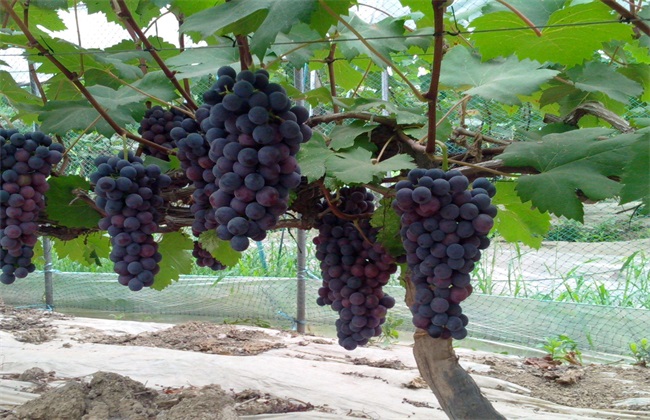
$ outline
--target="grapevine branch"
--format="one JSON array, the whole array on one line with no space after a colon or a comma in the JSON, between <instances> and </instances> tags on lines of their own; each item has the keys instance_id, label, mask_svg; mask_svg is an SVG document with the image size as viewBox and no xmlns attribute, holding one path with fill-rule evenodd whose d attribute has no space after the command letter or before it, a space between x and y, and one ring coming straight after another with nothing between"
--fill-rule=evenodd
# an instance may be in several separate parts
<instances>
[{"instance_id":1,"label":"grapevine branch","mask_svg":"<svg viewBox=\"0 0 650 420\"><path fill-rule=\"evenodd\" d=\"M633 13L622 6L615 1L617 0L601 0L603 3L621 15L621 17L635 25L640 31L649 36L650 36L650 26L643 21L637 14Z\"/></svg>"},{"instance_id":2,"label":"grapevine branch","mask_svg":"<svg viewBox=\"0 0 650 420\"><path fill-rule=\"evenodd\" d=\"M328 69L330 86L330 92L333 98L337 95L336 86L335 74L334 63L335 53L337 44L333 43L330 48L329 54L325 61L326 61ZM339 113L340 110L338 105L335 103L333 103L333 113Z\"/></svg>"},{"instance_id":3,"label":"grapevine branch","mask_svg":"<svg viewBox=\"0 0 650 420\"><path fill-rule=\"evenodd\" d=\"M340 211L337 206L333 202L332 198L329 192L322 182L323 181L317 181L320 189L324 197L328 204L329 210L340 219L353 221L359 219L371 217L372 213L363 213L356 215L352 215L346 214Z\"/></svg>"},{"instance_id":4,"label":"grapevine branch","mask_svg":"<svg viewBox=\"0 0 650 420\"><path fill-rule=\"evenodd\" d=\"M47 102L47 98L41 83L36 72L35 66L31 60L28 60L28 68L30 76L30 80L37 89L39 93L40 97L44 104L48 103ZM26 26L29 27L29 0L24 3L24 21Z\"/></svg>"},{"instance_id":5,"label":"grapevine branch","mask_svg":"<svg viewBox=\"0 0 650 420\"><path fill-rule=\"evenodd\" d=\"M0 0L0 2L5 10L18 25L29 42L29 47L35 48L44 56L54 64L77 88L117 134L131 139L148 146L169 154L173 153L171 150L135 135L121 127L106 111L97 101L95 97L90 93L79 79L79 75L72 72L53 56L50 51L37 41L29 29L12 8L11 8L8 0Z\"/></svg>"},{"instance_id":6,"label":"grapevine branch","mask_svg":"<svg viewBox=\"0 0 650 420\"><path fill-rule=\"evenodd\" d=\"M436 126L437 98L438 94L443 52L444 22L443 16L446 0L432 0L434 15L434 54L432 66L432 73L430 86L428 91L424 96L428 102L428 138L426 146L426 153L431 154L435 153Z\"/></svg>"},{"instance_id":7,"label":"grapevine branch","mask_svg":"<svg viewBox=\"0 0 650 420\"><path fill-rule=\"evenodd\" d=\"M117 10L117 15L124 20L125 24L134 31L152 57L158 64L165 75L171 82L179 93L183 96L187 104L192 110L196 110L198 108L191 95L184 89L176 78L174 73L167 66L154 47L136 23L124 0L113 0Z\"/></svg>"},{"instance_id":8,"label":"grapevine branch","mask_svg":"<svg viewBox=\"0 0 650 420\"><path fill-rule=\"evenodd\" d=\"M241 35L236 35L236 41L238 46L240 61L241 70L247 70L253 66L253 60L250 51L248 40L246 35Z\"/></svg>"}]
</instances>

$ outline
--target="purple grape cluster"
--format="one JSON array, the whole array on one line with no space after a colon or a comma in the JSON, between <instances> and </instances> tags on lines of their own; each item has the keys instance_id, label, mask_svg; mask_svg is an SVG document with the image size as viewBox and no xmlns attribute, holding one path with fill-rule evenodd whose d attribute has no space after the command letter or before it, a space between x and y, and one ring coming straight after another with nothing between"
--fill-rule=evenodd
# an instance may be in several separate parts
<instances>
[{"instance_id":1,"label":"purple grape cluster","mask_svg":"<svg viewBox=\"0 0 650 420\"><path fill-rule=\"evenodd\" d=\"M205 250L198 241L194 241L194 247L192 253L193 257L197 260L197 265L201 267L207 267L215 271L223 270L227 267L219 261L214 258L209 251Z\"/></svg>"},{"instance_id":2,"label":"purple grape cluster","mask_svg":"<svg viewBox=\"0 0 650 420\"><path fill-rule=\"evenodd\" d=\"M181 127L191 129L194 125L190 122L185 123L186 116L181 112L175 108L167 110L158 105L146 110L137 132L145 139L169 149L176 149L176 141L170 134L171 130L177 127ZM142 153L161 159L168 160L167 154L147 146L143 146Z\"/></svg>"},{"instance_id":3,"label":"purple grape cluster","mask_svg":"<svg viewBox=\"0 0 650 420\"><path fill-rule=\"evenodd\" d=\"M486 178L477 178L469 191L470 181L456 169L446 172L439 169L424 170L418 168L409 172L407 180L399 181L395 186L396 194L392 207L401 215L401 236L415 289L414 302L410 309L413 315L413 324L417 327L426 330L431 337L463 339L467 334L466 326L468 321L459 304L471 294L470 274L481 257L481 250L489 247L490 241L487 236L493 226L497 208L490 203L497 190Z\"/></svg>"},{"instance_id":4,"label":"purple grape cluster","mask_svg":"<svg viewBox=\"0 0 650 420\"><path fill-rule=\"evenodd\" d=\"M61 144L52 142L51 138L41 132L20 133L16 130L0 129L0 165L2 169L0 180L0 283L11 284L18 278L23 278L36 269L31 261L34 254L33 248L37 241L36 233L38 229L37 221L39 212L45 207L44 193L50 188L47 181L53 166L61 161L64 149Z\"/></svg>"},{"instance_id":5,"label":"purple grape cluster","mask_svg":"<svg viewBox=\"0 0 650 420\"><path fill-rule=\"evenodd\" d=\"M309 117L308 112L304 107L292 105L284 89L278 84L269 82L269 74L264 70L237 72L230 67L222 67L217 71L218 79L212 88L204 94L205 103L196 111L197 123L204 134L172 132L172 137L178 137L179 157L184 166L187 176L197 188L193 197L196 211L197 224L193 227L198 232L202 222L205 230L216 228L217 237L229 241L234 250L242 251L248 248L250 239L258 241L264 239L267 231L277 224L279 217L287 211L289 191L297 187L301 182L300 170L295 156L301 144L311 138L311 130L305 123Z\"/></svg>"},{"instance_id":6,"label":"purple grape cluster","mask_svg":"<svg viewBox=\"0 0 650 420\"><path fill-rule=\"evenodd\" d=\"M382 291L382 286L386 285L392 273L397 270L394 260L376 240L378 229L371 227L369 218L360 218L355 221L339 218L333 213L327 213L320 220L317 226L320 234L312 240L317 247L316 256L320 262L323 284L318 293L317 304L321 306L330 305L339 315L336 325L339 344L347 350L353 350L368 343L369 339L381 334L387 311L394 306L396 300ZM374 196L363 187L345 188L340 189L338 209L348 215L357 215L374 212ZM321 211L328 208L327 204L322 204Z\"/></svg>"},{"instance_id":7,"label":"purple grape cluster","mask_svg":"<svg viewBox=\"0 0 650 420\"><path fill-rule=\"evenodd\" d=\"M158 225L162 218L157 209L164 204L159 191L172 183L170 177L162 172L158 165L144 165L142 159L129 152L125 160L124 155L110 156L100 156L95 159L96 171L90 175L90 180L95 185L96 203L107 215L98 222L99 228L108 232L111 238L112 249L109 257L114 263L114 270L118 275L118 282L134 291L153 285L155 275L159 272L158 264L162 258L153 236L158 229Z\"/></svg>"}]
</instances>

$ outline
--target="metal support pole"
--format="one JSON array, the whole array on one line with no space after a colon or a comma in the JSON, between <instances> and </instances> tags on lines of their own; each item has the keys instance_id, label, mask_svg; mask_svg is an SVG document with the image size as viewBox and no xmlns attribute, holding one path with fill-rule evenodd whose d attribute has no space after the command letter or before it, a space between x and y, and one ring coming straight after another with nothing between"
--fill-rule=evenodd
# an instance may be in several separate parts
<instances>
[{"instance_id":1,"label":"metal support pole","mask_svg":"<svg viewBox=\"0 0 650 420\"><path fill-rule=\"evenodd\" d=\"M45 302L49 310L52 310L54 306L53 295L53 275L52 252L52 243L49 237L44 236L42 239L43 245L43 256L45 261L44 270L45 292Z\"/></svg>"},{"instance_id":2,"label":"metal support pole","mask_svg":"<svg viewBox=\"0 0 650 420\"><path fill-rule=\"evenodd\" d=\"M387 70L383 70L381 74L381 96L383 101L389 101L389 75ZM388 115L388 111L384 109L381 114Z\"/></svg>"},{"instance_id":3,"label":"metal support pole","mask_svg":"<svg viewBox=\"0 0 650 420\"><path fill-rule=\"evenodd\" d=\"M305 291L306 251L306 232L302 229L298 229L297 236L297 246L298 250L297 261L297 293L296 328L298 333L305 333L306 321L306 295ZM306 64L304 69L294 69L294 86L303 93L305 90L304 76L309 72ZM304 101L299 101L302 106Z\"/></svg>"}]
</instances>

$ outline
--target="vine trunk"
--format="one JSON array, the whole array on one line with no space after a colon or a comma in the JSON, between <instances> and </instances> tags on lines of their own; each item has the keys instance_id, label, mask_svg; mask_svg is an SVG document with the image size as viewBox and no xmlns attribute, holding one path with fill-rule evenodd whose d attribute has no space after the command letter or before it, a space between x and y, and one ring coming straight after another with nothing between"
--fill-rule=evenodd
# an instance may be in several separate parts
<instances>
[{"instance_id":1,"label":"vine trunk","mask_svg":"<svg viewBox=\"0 0 650 420\"><path fill-rule=\"evenodd\" d=\"M436 397L443 410L450 419L480 419L485 420L506 418L496 411L488 399L482 394L480 389L473 379L460 365L453 348L451 339L435 339L429 336L427 332L421 329L416 329L414 336L414 355L420 375L424 378ZM406 302L408 306L412 305L415 288L408 273L404 278L406 285Z\"/></svg>"}]
</instances>

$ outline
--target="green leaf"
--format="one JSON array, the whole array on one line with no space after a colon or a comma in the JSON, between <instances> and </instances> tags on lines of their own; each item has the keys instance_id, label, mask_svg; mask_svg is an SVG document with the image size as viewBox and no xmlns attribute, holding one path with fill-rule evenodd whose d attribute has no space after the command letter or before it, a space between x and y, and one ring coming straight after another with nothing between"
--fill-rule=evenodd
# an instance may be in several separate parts
<instances>
[{"instance_id":1,"label":"green leaf","mask_svg":"<svg viewBox=\"0 0 650 420\"><path fill-rule=\"evenodd\" d=\"M233 0L190 16L182 26L182 32L198 31L205 37L218 33L223 34L231 32L244 35L253 33L250 43L251 52L260 57L264 56L268 47L274 42L278 33L289 31L293 25L299 22L309 23L311 15L314 11L317 0L302 0L298 3L294 0Z\"/></svg>"},{"instance_id":2,"label":"green leaf","mask_svg":"<svg viewBox=\"0 0 650 420\"><path fill-rule=\"evenodd\" d=\"M377 237L377 241L382 244L388 253L395 257L405 254L402 244L400 233L401 224L399 215L393 210L391 205L392 201L392 197L385 197L379 202L379 207L375 209L370 221L372 227L379 229Z\"/></svg>"},{"instance_id":3,"label":"green leaf","mask_svg":"<svg viewBox=\"0 0 650 420\"><path fill-rule=\"evenodd\" d=\"M84 228L89 229L96 228L101 216L97 211L84 201L78 198L74 191L78 189L84 191L90 190L90 183L84 178L77 175L65 175L67 176L50 177L48 181L50 188L45 194L45 198L47 202L45 209L49 219L56 221L59 225L71 228Z\"/></svg>"},{"instance_id":4,"label":"green leaf","mask_svg":"<svg viewBox=\"0 0 650 420\"><path fill-rule=\"evenodd\" d=\"M650 132L645 132L632 147L633 157L624 168L621 181L623 184L620 195L620 203L623 204L638 200L643 200L646 209L650 210Z\"/></svg>"},{"instance_id":5,"label":"green leaf","mask_svg":"<svg viewBox=\"0 0 650 420\"><path fill-rule=\"evenodd\" d=\"M356 148L348 151L336 153L325 161L327 173L342 182L347 184L364 183L372 182L375 177L382 177L389 172L405 169L411 169L416 167L410 156L403 154L394 156L389 159L376 163L372 163L372 153L364 148Z\"/></svg>"},{"instance_id":6,"label":"green leaf","mask_svg":"<svg viewBox=\"0 0 650 420\"><path fill-rule=\"evenodd\" d=\"M603 43L615 39L632 40L632 30L629 25L615 22L616 18L609 7L598 1L566 7L553 13L548 20L549 27L542 29L542 36L538 37L532 30L517 30L524 25L520 18L511 12L497 12L487 14L473 20L470 25L478 31L470 36L485 60L501 56L517 55L521 59L527 58L541 62L553 62L571 67L593 58L594 51L598 51ZM593 24L602 21L614 22L609 24Z\"/></svg>"},{"instance_id":7,"label":"green leaf","mask_svg":"<svg viewBox=\"0 0 650 420\"><path fill-rule=\"evenodd\" d=\"M9 72L1 70L0 73L0 97L4 97L14 109L24 112L32 114L36 116L37 112L42 108L43 104L42 100L38 97L30 93L29 90L22 88L16 83Z\"/></svg>"},{"instance_id":8,"label":"green leaf","mask_svg":"<svg viewBox=\"0 0 650 420\"><path fill-rule=\"evenodd\" d=\"M328 104L332 104L332 96L329 89L323 85L322 87L311 90L307 92L302 96L312 107L316 107L320 105Z\"/></svg>"},{"instance_id":9,"label":"green leaf","mask_svg":"<svg viewBox=\"0 0 650 420\"><path fill-rule=\"evenodd\" d=\"M591 61L582 66L572 68L566 72L567 76L574 84L576 88L586 92L600 92L607 95L614 100L627 104L631 96L637 96L641 94L643 90L642 86L638 83L617 72L616 68L605 63Z\"/></svg>"},{"instance_id":10,"label":"green leaf","mask_svg":"<svg viewBox=\"0 0 650 420\"><path fill-rule=\"evenodd\" d=\"M288 34L279 33L276 38L275 44L271 45L271 50L278 57L285 57L294 67L299 68L310 61L314 56L315 51L324 47L327 43L314 42L322 39L321 35L308 25L303 23L298 23L292 27Z\"/></svg>"},{"instance_id":11,"label":"green leaf","mask_svg":"<svg viewBox=\"0 0 650 420\"><path fill-rule=\"evenodd\" d=\"M162 290L176 281L178 281L180 274L190 274L194 263L194 260L190 252L193 248L193 241L181 232L171 232L162 234L162 239L159 243L158 251L163 257L159 264L160 269L159 273L155 276L154 282L151 288L155 290Z\"/></svg>"},{"instance_id":12,"label":"green leaf","mask_svg":"<svg viewBox=\"0 0 650 420\"><path fill-rule=\"evenodd\" d=\"M538 27L546 24L552 14L563 7L566 2L565 0L547 0L541 1L519 0L508 0L507 3L515 8L519 11ZM509 9L503 4L496 2L489 2L482 10L483 14L486 14L499 11L509 11Z\"/></svg>"},{"instance_id":13,"label":"green leaf","mask_svg":"<svg viewBox=\"0 0 650 420\"><path fill-rule=\"evenodd\" d=\"M164 101L170 102L178 97L179 95L170 81L161 70L147 73L143 78L130 84L131 86ZM118 95L128 97L139 98L134 102L142 102L146 100L156 102L149 97L139 93L129 86L123 86L118 89Z\"/></svg>"},{"instance_id":14,"label":"green leaf","mask_svg":"<svg viewBox=\"0 0 650 420\"><path fill-rule=\"evenodd\" d=\"M101 216L97 211L84 201L79 199L73 191L78 189L84 191L90 190L90 183L82 177L77 175L67 175L69 176L50 177L48 181L50 188L46 193L46 211L48 218L58 223L59 225L71 228L96 228Z\"/></svg>"},{"instance_id":15,"label":"green leaf","mask_svg":"<svg viewBox=\"0 0 650 420\"><path fill-rule=\"evenodd\" d=\"M389 102L380 99L368 98L346 98L334 97L333 102L348 111L366 111L379 114L386 110L390 116L396 119L397 124L402 125L422 125L427 123L426 114L423 108L406 108L397 106Z\"/></svg>"},{"instance_id":16,"label":"green leaf","mask_svg":"<svg viewBox=\"0 0 650 420\"><path fill-rule=\"evenodd\" d=\"M218 261L228 267L233 267L238 263L241 257L241 253L232 249L229 241L225 241L218 238L215 230L210 230L202 233L199 237L199 242L205 250L206 250Z\"/></svg>"},{"instance_id":17,"label":"green leaf","mask_svg":"<svg viewBox=\"0 0 650 420\"><path fill-rule=\"evenodd\" d=\"M155 164L160 167L160 168L163 173L173 171L181 168L180 161L175 155L169 155L169 161L164 160L154 157L150 155L144 155L143 161L145 165Z\"/></svg>"},{"instance_id":18,"label":"green leaf","mask_svg":"<svg viewBox=\"0 0 650 420\"><path fill-rule=\"evenodd\" d=\"M486 99L492 99L508 104L520 104L521 102L517 95L527 95L533 93L544 83L560 72L541 68L540 64L534 61L526 60L519 61L516 57L512 56L505 59L482 63L479 57L472 55L468 49L462 46L458 46L453 48L446 54L442 64L440 83L447 86L461 88L471 87L464 91L465 95L480 96Z\"/></svg>"},{"instance_id":19,"label":"green leaf","mask_svg":"<svg viewBox=\"0 0 650 420\"><path fill-rule=\"evenodd\" d=\"M644 90L643 94L639 98L640 100L646 102L650 102L650 66L641 64L630 64L625 67L619 68L618 72L635 81L642 85Z\"/></svg>"},{"instance_id":20,"label":"green leaf","mask_svg":"<svg viewBox=\"0 0 650 420\"><path fill-rule=\"evenodd\" d=\"M350 147L354 145L357 138L361 136L370 132L375 128L379 126L379 124L367 124L363 121L356 121L348 125L338 125L333 128L329 135L331 140L329 145L331 149L338 151L338 150Z\"/></svg>"},{"instance_id":21,"label":"green leaf","mask_svg":"<svg viewBox=\"0 0 650 420\"><path fill-rule=\"evenodd\" d=\"M66 135L69 131L84 130L100 115L86 100L79 100L77 101L48 101L39 117L41 120L41 130L48 133ZM129 107L123 106L119 106L111 111L110 114L117 123L122 126L129 124L135 124L136 122L132 115L132 111ZM109 138L116 133L101 117L95 126L97 131L101 134ZM144 110L144 105L137 103L131 105L141 108L143 114ZM108 90L103 90L104 93L108 93ZM110 98L105 98L110 102Z\"/></svg>"},{"instance_id":22,"label":"green leaf","mask_svg":"<svg viewBox=\"0 0 650 420\"><path fill-rule=\"evenodd\" d=\"M334 155L334 152L328 148L321 133L314 131L311 139L306 143L302 145L297 155L297 159L300 165L302 175L306 177L309 182L312 182L321 178L326 174L326 167L325 163L328 158Z\"/></svg>"},{"instance_id":23,"label":"green leaf","mask_svg":"<svg viewBox=\"0 0 650 420\"><path fill-rule=\"evenodd\" d=\"M218 49L206 48L197 48L184 51L178 55L167 60L166 61L172 71L176 71L180 77L187 78L193 78L208 75L216 74L217 70L222 66L229 66L233 65L238 66L239 62L239 56L236 48L222 48Z\"/></svg>"},{"instance_id":24,"label":"green leaf","mask_svg":"<svg viewBox=\"0 0 650 420\"><path fill-rule=\"evenodd\" d=\"M86 266L102 266L101 259L105 259L109 257L110 249L110 239L101 232L94 232L84 236L80 236L72 240L64 241L57 238L52 238L54 248L59 258L66 258Z\"/></svg>"},{"instance_id":25,"label":"green leaf","mask_svg":"<svg viewBox=\"0 0 650 420\"><path fill-rule=\"evenodd\" d=\"M631 145L639 138L641 134L625 134L607 138L616 131L602 128L591 128L544 136L541 141L513 143L499 157L509 167L533 167L541 173L534 175L525 175L518 178L516 189L523 202L529 201L542 212L546 211L583 222L583 206L576 193L579 189L589 199L598 201L618 195L622 186L610 177L621 177L623 166L632 159Z\"/></svg>"},{"instance_id":26,"label":"green leaf","mask_svg":"<svg viewBox=\"0 0 650 420\"><path fill-rule=\"evenodd\" d=\"M346 60L337 60L333 63L335 79L337 83L337 87L341 87L345 90L353 90L360 84L363 79L363 73L356 69Z\"/></svg>"},{"instance_id":27,"label":"green leaf","mask_svg":"<svg viewBox=\"0 0 650 420\"><path fill-rule=\"evenodd\" d=\"M497 206L498 212L495 221L495 228L507 242L520 242L528 246L536 249L540 248L545 235L549 231L551 218L549 214L545 212L543 213L532 207L530 203L522 203L521 199L516 195L514 182L496 182L497 192L493 199L493 204Z\"/></svg>"},{"instance_id":28,"label":"green leaf","mask_svg":"<svg viewBox=\"0 0 650 420\"><path fill-rule=\"evenodd\" d=\"M404 19L388 18L372 24L367 23L353 13L350 18L346 19L351 26L378 52L384 57L389 59L392 52L404 51L407 47L402 38L404 31ZM386 63L378 58L369 48L360 41L347 41L338 44L343 55L346 59L350 60L362 54L371 58L376 65L382 68L387 68ZM339 30L340 34L343 39L355 39L358 37L344 26L339 25Z\"/></svg>"}]
</instances>

